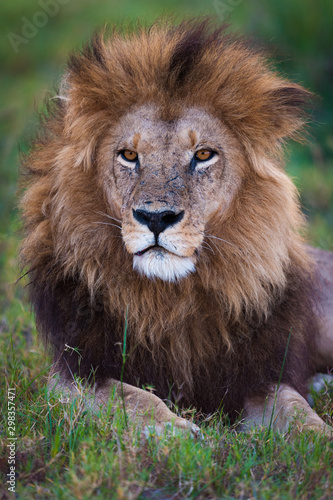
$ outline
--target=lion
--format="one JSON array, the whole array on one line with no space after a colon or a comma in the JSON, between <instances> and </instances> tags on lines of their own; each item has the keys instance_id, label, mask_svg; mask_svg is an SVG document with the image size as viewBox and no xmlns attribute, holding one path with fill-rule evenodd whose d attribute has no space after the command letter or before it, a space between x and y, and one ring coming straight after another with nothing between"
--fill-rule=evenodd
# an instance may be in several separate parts
<instances>
[{"instance_id":1,"label":"lion","mask_svg":"<svg viewBox=\"0 0 333 500\"><path fill-rule=\"evenodd\" d=\"M39 333L53 353L54 364L48 385L73 395L78 379L87 383L93 409L106 406L112 393L116 403L122 398L129 416L146 427L153 413L156 426L162 430L171 423L176 428L198 431L194 423L173 413L164 402L172 400L181 408L195 408L206 416L222 409L232 422L240 422L244 428L263 424L285 433L293 420L300 430L311 429L331 435L331 428L311 409L306 399L309 379L318 371L333 367L333 254L308 247L302 236L304 225L296 188L284 170L283 147L288 139L302 140L311 93L277 74L265 54L223 27L214 27L208 19L184 21L177 26L166 20L126 35L114 30L112 36L98 34L79 53L71 55L57 96L49 101L49 110L30 153L23 159L24 191L21 203L25 232L20 257L31 278L29 288Z\"/></svg>"}]
</instances>

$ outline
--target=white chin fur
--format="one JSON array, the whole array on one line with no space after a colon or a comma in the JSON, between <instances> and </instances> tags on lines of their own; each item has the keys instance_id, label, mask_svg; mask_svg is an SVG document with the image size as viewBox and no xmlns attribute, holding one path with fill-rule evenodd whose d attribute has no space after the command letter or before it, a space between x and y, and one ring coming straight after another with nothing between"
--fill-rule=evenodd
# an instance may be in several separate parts
<instances>
[{"instance_id":1,"label":"white chin fur","mask_svg":"<svg viewBox=\"0 0 333 500\"><path fill-rule=\"evenodd\" d=\"M181 257L167 252L163 250L151 250L140 256L135 255L133 261L133 268L141 274L145 275L149 278L159 278L165 281L173 282L186 276L186 275L195 271L194 259L189 257Z\"/></svg>"}]
</instances>

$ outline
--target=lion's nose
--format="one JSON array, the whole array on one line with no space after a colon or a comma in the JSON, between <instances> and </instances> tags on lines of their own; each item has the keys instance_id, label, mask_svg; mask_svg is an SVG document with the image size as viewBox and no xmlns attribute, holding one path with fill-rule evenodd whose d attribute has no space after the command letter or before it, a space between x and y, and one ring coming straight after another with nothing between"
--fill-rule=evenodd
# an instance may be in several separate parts
<instances>
[{"instance_id":1,"label":"lion's nose","mask_svg":"<svg viewBox=\"0 0 333 500\"><path fill-rule=\"evenodd\" d=\"M177 213L173 211L168 210L160 212L151 212L144 210L137 209L139 210L133 210L133 215L136 220L140 223L144 225L148 226L149 230L153 232L156 237L167 228L177 223L182 219L184 215L184 211Z\"/></svg>"}]
</instances>

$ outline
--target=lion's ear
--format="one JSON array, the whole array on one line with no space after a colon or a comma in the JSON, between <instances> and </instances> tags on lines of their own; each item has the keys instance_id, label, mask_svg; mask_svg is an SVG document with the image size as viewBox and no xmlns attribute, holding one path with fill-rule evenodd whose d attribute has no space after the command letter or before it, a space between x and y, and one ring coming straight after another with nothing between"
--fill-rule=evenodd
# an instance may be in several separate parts
<instances>
[{"instance_id":1,"label":"lion's ear","mask_svg":"<svg viewBox=\"0 0 333 500\"><path fill-rule=\"evenodd\" d=\"M279 86L268 91L266 96L269 113L272 119L271 128L276 139L280 141L290 139L301 140L303 136L304 126L307 120L307 115L306 111L309 107L313 97L311 93L299 85L286 81L282 81Z\"/></svg>"},{"instance_id":2,"label":"lion's ear","mask_svg":"<svg viewBox=\"0 0 333 500\"><path fill-rule=\"evenodd\" d=\"M307 110L312 102L313 96L311 93L299 85L286 81L278 81L274 88L265 92L262 97L262 104L260 113L253 115L252 128L247 122L246 131L246 138L243 137L243 143L251 163L254 169L260 176L281 177L282 173L280 163L275 161L276 157L280 158L283 151L283 144L290 139L300 142L304 140L304 136L305 126L307 122Z\"/></svg>"},{"instance_id":3,"label":"lion's ear","mask_svg":"<svg viewBox=\"0 0 333 500\"><path fill-rule=\"evenodd\" d=\"M303 142L305 134L305 126L307 122L307 110L312 102L313 96L311 93L299 85L277 78L271 79L271 88L266 84L266 91L262 93L261 99L257 96L262 102L255 111L250 109L249 117L240 123L239 128L242 134L241 138L247 152L252 165L257 173L264 176L280 175L281 171L276 163L275 158L280 157L284 143L290 139Z\"/></svg>"}]
</instances>

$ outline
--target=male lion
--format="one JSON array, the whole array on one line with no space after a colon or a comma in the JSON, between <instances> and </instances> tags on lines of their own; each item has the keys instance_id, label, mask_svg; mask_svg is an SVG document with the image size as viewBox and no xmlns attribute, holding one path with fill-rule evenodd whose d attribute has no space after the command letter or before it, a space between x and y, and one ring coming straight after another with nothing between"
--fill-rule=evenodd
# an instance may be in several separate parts
<instances>
[{"instance_id":1,"label":"male lion","mask_svg":"<svg viewBox=\"0 0 333 500\"><path fill-rule=\"evenodd\" d=\"M191 427L189 422L173 414L161 400L174 399L182 407L192 406L207 414L222 408L232 421L241 415L246 426L272 422L275 429L285 431L300 411L299 426L330 433L330 428L314 413L305 400L308 379L318 370L333 366L332 294L333 284L333 259L331 254L306 247L299 233L303 223L295 187L283 170L281 154L283 144L288 138L299 139L305 119L302 109L311 96L305 89L278 76L262 54L223 28L212 29L208 21L187 21L176 27L162 22L131 35L98 36L78 54L70 57L65 77L31 153L24 160L26 188L22 203L26 234L20 255L31 276L30 292L39 331L53 351L55 363L51 383L74 393L73 374L87 380L94 375L93 406L106 404L111 393L123 394L128 414L147 425L153 413L159 429L172 420L177 428ZM139 388L148 384L154 386L156 396Z\"/></svg>"}]
</instances>

